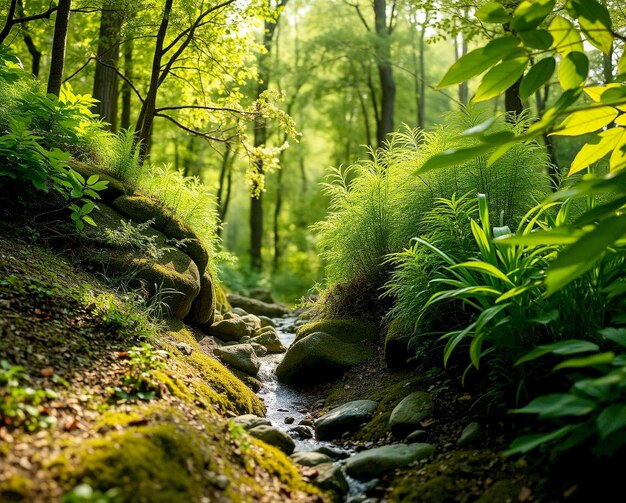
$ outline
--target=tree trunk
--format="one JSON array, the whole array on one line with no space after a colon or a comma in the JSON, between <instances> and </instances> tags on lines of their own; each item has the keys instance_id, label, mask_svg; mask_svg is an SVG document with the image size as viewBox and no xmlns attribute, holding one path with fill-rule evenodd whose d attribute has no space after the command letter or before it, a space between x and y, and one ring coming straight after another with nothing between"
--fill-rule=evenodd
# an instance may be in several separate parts
<instances>
[{"instance_id":1,"label":"tree trunk","mask_svg":"<svg viewBox=\"0 0 626 503\"><path fill-rule=\"evenodd\" d=\"M375 29L377 37L377 42L375 51L378 71L381 87L380 118L377 130L377 137L378 147L381 147L389 133L393 131L394 127L394 112L396 88L392 70L389 40L390 31L387 25L386 4L386 0L374 0L373 4L375 17Z\"/></svg>"},{"instance_id":2,"label":"tree trunk","mask_svg":"<svg viewBox=\"0 0 626 503\"><path fill-rule=\"evenodd\" d=\"M98 114L107 125L107 129L113 132L117 131L117 115L119 90L118 83L118 76L116 70L119 60L120 35L122 26L122 13L116 9L115 0L105 0L101 13L98 45L93 92L93 97L100 102L94 106L94 112Z\"/></svg>"},{"instance_id":3,"label":"tree trunk","mask_svg":"<svg viewBox=\"0 0 626 503\"><path fill-rule=\"evenodd\" d=\"M58 97L62 86L65 61L67 36L69 23L71 4L71 0L59 0L58 10L56 14L55 27L52 46L51 63L47 91L49 94L53 94Z\"/></svg>"},{"instance_id":4,"label":"tree trunk","mask_svg":"<svg viewBox=\"0 0 626 503\"><path fill-rule=\"evenodd\" d=\"M123 82L121 93L122 95L121 130L130 130L131 125L132 90L128 82ZM123 51L124 55L124 74L129 80L133 80L133 44L130 40L125 43Z\"/></svg>"},{"instance_id":5,"label":"tree trunk","mask_svg":"<svg viewBox=\"0 0 626 503\"><path fill-rule=\"evenodd\" d=\"M516 118L520 116L524 109L524 106L521 100L519 92L521 82L521 78L505 91L505 111L507 112L508 120L514 122Z\"/></svg>"},{"instance_id":6,"label":"tree trunk","mask_svg":"<svg viewBox=\"0 0 626 503\"><path fill-rule=\"evenodd\" d=\"M16 12L18 0L11 0L11 2L8 9L7 16L5 23L0 33L0 43L3 43L8 36L14 24L15 12Z\"/></svg>"},{"instance_id":7,"label":"tree trunk","mask_svg":"<svg viewBox=\"0 0 626 503\"><path fill-rule=\"evenodd\" d=\"M426 88L425 84L426 80L425 67L425 31L429 18L428 11L427 13L420 33L419 50L419 92L418 115L418 126L423 130L425 126L426 110L426 99L425 94Z\"/></svg>"},{"instance_id":8,"label":"tree trunk","mask_svg":"<svg viewBox=\"0 0 626 503\"><path fill-rule=\"evenodd\" d=\"M276 201L273 219L274 248L273 265L273 272L276 273L279 268L281 253L281 243L279 227L280 215L283 200L282 189L282 185L283 169L279 169L277 176ZM284 155L281 156L281 161L284 161ZM284 151L280 153L284 154Z\"/></svg>"},{"instance_id":9,"label":"tree trunk","mask_svg":"<svg viewBox=\"0 0 626 503\"><path fill-rule=\"evenodd\" d=\"M32 62L31 65L31 72L34 77L39 77L41 60L42 55L31 36L29 32L27 24L23 25L23 39L31 57ZM23 19L25 16L23 0L17 0L17 9L18 15Z\"/></svg>"}]
</instances>

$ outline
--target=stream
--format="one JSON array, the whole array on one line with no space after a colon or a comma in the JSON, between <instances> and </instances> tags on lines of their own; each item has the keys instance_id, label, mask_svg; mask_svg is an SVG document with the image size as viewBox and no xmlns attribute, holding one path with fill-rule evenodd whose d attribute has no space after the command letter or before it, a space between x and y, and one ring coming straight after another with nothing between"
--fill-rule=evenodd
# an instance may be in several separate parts
<instances>
[{"instance_id":1,"label":"stream","mask_svg":"<svg viewBox=\"0 0 626 503\"><path fill-rule=\"evenodd\" d=\"M306 407L308 401L306 396L300 391L279 382L274 371L285 355L281 354L269 354L260 358L261 364L258 377L262 384L261 390L257 393L264 403L266 408L266 418L277 428L292 436L296 444L296 451L313 451L323 445L352 454L353 452L341 446L329 441L320 441L314 438L304 439L292 434L291 430L303 420L312 419ZM286 317L273 319L278 336L282 344L288 349L295 339L299 319L295 316L291 315ZM350 490L345 500L356 503L365 499L365 492L371 485L356 480L346 475ZM295 420L289 424L284 421L289 417Z\"/></svg>"}]
</instances>

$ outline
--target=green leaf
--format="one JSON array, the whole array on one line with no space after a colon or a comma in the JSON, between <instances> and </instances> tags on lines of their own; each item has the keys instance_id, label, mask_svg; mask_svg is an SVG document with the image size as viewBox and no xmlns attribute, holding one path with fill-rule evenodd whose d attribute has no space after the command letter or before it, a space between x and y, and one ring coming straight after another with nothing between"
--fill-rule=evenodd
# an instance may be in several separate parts
<instances>
[{"instance_id":1,"label":"green leaf","mask_svg":"<svg viewBox=\"0 0 626 503\"><path fill-rule=\"evenodd\" d=\"M488 23L503 24L510 21L510 16L508 12L501 3L493 2L488 2L479 8L476 13L476 17L483 22Z\"/></svg>"},{"instance_id":2,"label":"green leaf","mask_svg":"<svg viewBox=\"0 0 626 503\"><path fill-rule=\"evenodd\" d=\"M570 136L577 136L597 131L602 128L613 122L619 113L617 109L607 106L601 106L571 113L557 128L551 135Z\"/></svg>"},{"instance_id":3,"label":"green leaf","mask_svg":"<svg viewBox=\"0 0 626 503\"><path fill-rule=\"evenodd\" d=\"M526 31L520 33L519 35L525 47L541 50L547 50L551 48L554 42L554 38L548 30L542 29L538 29L534 30Z\"/></svg>"},{"instance_id":4,"label":"green leaf","mask_svg":"<svg viewBox=\"0 0 626 503\"><path fill-rule=\"evenodd\" d=\"M571 339L551 344L538 346L533 350L519 359L515 364L516 366L526 362L534 360L547 354L568 355L599 350L599 346L589 341L575 339Z\"/></svg>"},{"instance_id":5,"label":"green leaf","mask_svg":"<svg viewBox=\"0 0 626 503\"><path fill-rule=\"evenodd\" d=\"M501 280L509 285L514 286L511 280L501 271L491 264L481 261L467 261L454 266L451 268L460 268L464 269L473 270L484 273L488 275Z\"/></svg>"},{"instance_id":6,"label":"green leaf","mask_svg":"<svg viewBox=\"0 0 626 503\"><path fill-rule=\"evenodd\" d=\"M506 60L493 67L483 78L481 83L478 88L474 100L476 103L488 100L498 96L513 85L523 74L528 62L528 57L524 56Z\"/></svg>"},{"instance_id":7,"label":"green leaf","mask_svg":"<svg viewBox=\"0 0 626 503\"><path fill-rule=\"evenodd\" d=\"M551 295L573 280L585 273L606 250L610 246L626 234L626 216L616 216L601 221L594 230L584 235L574 244L562 252L548 269L546 279L547 294Z\"/></svg>"},{"instance_id":8,"label":"green leaf","mask_svg":"<svg viewBox=\"0 0 626 503\"><path fill-rule=\"evenodd\" d=\"M520 100L525 101L544 85L548 82L554 73L556 66L556 60L552 57L548 57L541 60L531 67L528 73L524 77L520 86Z\"/></svg>"},{"instance_id":9,"label":"green leaf","mask_svg":"<svg viewBox=\"0 0 626 503\"><path fill-rule=\"evenodd\" d=\"M585 143L576 156L567 175L570 176L590 166L604 157L615 149L624 134L624 130L620 128L611 128L596 135Z\"/></svg>"},{"instance_id":10,"label":"green leaf","mask_svg":"<svg viewBox=\"0 0 626 503\"><path fill-rule=\"evenodd\" d=\"M616 404L606 408L606 409L601 412L596 421L596 425L598 429L599 434L602 439L606 439L611 434L626 427L626 405Z\"/></svg>"},{"instance_id":11,"label":"green leaf","mask_svg":"<svg viewBox=\"0 0 626 503\"><path fill-rule=\"evenodd\" d=\"M558 370L566 368L578 368L591 367L597 365L601 365L611 363L614 359L616 355L612 352L605 352L585 357L567 360L555 366L554 370Z\"/></svg>"},{"instance_id":12,"label":"green leaf","mask_svg":"<svg viewBox=\"0 0 626 503\"><path fill-rule=\"evenodd\" d=\"M533 400L523 408L513 410L514 413L534 414L538 414L540 418L552 418L568 416L581 416L586 415L593 411L596 407L596 403L590 400L569 394L553 394L541 396Z\"/></svg>"},{"instance_id":13,"label":"green leaf","mask_svg":"<svg viewBox=\"0 0 626 503\"><path fill-rule=\"evenodd\" d=\"M525 31L533 29L539 26L552 11L555 5L555 0L523 0L515 10L513 14L513 18L511 22L511 29L515 31Z\"/></svg>"},{"instance_id":14,"label":"green leaf","mask_svg":"<svg viewBox=\"0 0 626 503\"><path fill-rule=\"evenodd\" d=\"M582 52L573 51L565 55L559 66L558 74L561 87L565 90L577 88L581 86L586 81L589 70L589 61L586 55Z\"/></svg>"},{"instance_id":15,"label":"green leaf","mask_svg":"<svg viewBox=\"0 0 626 503\"><path fill-rule=\"evenodd\" d=\"M581 28L587 39L590 43L607 55L612 51L613 37L611 33L612 27L612 23L610 15L607 9L595 0L569 0L567 4L568 10L572 16L577 18Z\"/></svg>"},{"instance_id":16,"label":"green leaf","mask_svg":"<svg viewBox=\"0 0 626 503\"><path fill-rule=\"evenodd\" d=\"M626 328L605 328L599 332L603 337L624 347L626 347Z\"/></svg>"},{"instance_id":17,"label":"green leaf","mask_svg":"<svg viewBox=\"0 0 626 503\"><path fill-rule=\"evenodd\" d=\"M626 75L626 51L624 51L624 52L618 61L617 69L618 73L618 76L621 76Z\"/></svg>"},{"instance_id":18,"label":"green leaf","mask_svg":"<svg viewBox=\"0 0 626 503\"><path fill-rule=\"evenodd\" d=\"M99 179L99 175L95 174L93 175L91 175L87 180L86 185L88 185L90 186L96 183Z\"/></svg>"},{"instance_id":19,"label":"green leaf","mask_svg":"<svg viewBox=\"0 0 626 503\"><path fill-rule=\"evenodd\" d=\"M443 152L428 159L417 171L420 174L432 170L461 164L471 159L482 156L493 150L492 145L478 145L478 146L456 149L451 149Z\"/></svg>"},{"instance_id":20,"label":"green leaf","mask_svg":"<svg viewBox=\"0 0 626 503\"><path fill-rule=\"evenodd\" d=\"M447 72L437 87L441 88L451 85L460 83L482 73L489 68L497 63L505 57L518 50L519 42L518 37L506 36L494 40L488 43L485 47L477 49L468 53L453 64Z\"/></svg>"},{"instance_id":21,"label":"green leaf","mask_svg":"<svg viewBox=\"0 0 626 503\"><path fill-rule=\"evenodd\" d=\"M573 51L580 52L584 52L582 40L575 26L568 20L561 16L555 16L549 26L549 31L554 40L552 47L560 54L564 56Z\"/></svg>"},{"instance_id":22,"label":"green leaf","mask_svg":"<svg viewBox=\"0 0 626 503\"><path fill-rule=\"evenodd\" d=\"M498 244L511 245L539 246L544 245L566 245L575 243L582 234L574 232L566 228L554 228L547 231L538 230L527 234L521 234L497 239Z\"/></svg>"},{"instance_id":23,"label":"green leaf","mask_svg":"<svg viewBox=\"0 0 626 503\"><path fill-rule=\"evenodd\" d=\"M545 443L560 439L572 431L576 427L573 425L567 425L552 432L544 434L532 434L519 437L513 441L510 448L505 453L506 456L514 454L525 453L536 448Z\"/></svg>"}]
</instances>

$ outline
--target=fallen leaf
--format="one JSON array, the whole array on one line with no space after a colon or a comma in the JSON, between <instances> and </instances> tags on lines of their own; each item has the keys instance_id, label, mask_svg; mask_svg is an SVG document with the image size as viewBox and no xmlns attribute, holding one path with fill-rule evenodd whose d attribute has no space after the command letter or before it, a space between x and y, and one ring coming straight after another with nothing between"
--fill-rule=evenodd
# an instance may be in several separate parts
<instances>
[{"instance_id":1,"label":"fallen leaf","mask_svg":"<svg viewBox=\"0 0 626 503\"><path fill-rule=\"evenodd\" d=\"M53 368L51 367L46 367L40 371L40 375L47 378L50 377L52 377L54 374L55 373Z\"/></svg>"},{"instance_id":2,"label":"fallen leaf","mask_svg":"<svg viewBox=\"0 0 626 503\"><path fill-rule=\"evenodd\" d=\"M71 431L77 428L78 426L78 422L76 417L72 417L66 421L64 425L64 429L67 431Z\"/></svg>"},{"instance_id":3,"label":"fallen leaf","mask_svg":"<svg viewBox=\"0 0 626 503\"><path fill-rule=\"evenodd\" d=\"M422 427L426 427L431 426L431 425L436 423L437 421L433 418L431 418L420 422L420 424Z\"/></svg>"},{"instance_id":4,"label":"fallen leaf","mask_svg":"<svg viewBox=\"0 0 626 503\"><path fill-rule=\"evenodd\" d=\"M128 358L128 356L129 356L127 351L120 351L122 352L118 352L117 355L118 358L123 359Z\"/></svg>"},{"instance_id":5,"label":"fallen leaf","mask_svg":"<svg viewBox=\"0 0 626 503\"><path fill-rule=\"evenodd\" d=\"M524 486L520 491L520 492L518 496L518 500L523 503L524 502L528 501L532 494L532 493L531 489L526 486Z\"/></svg>"},{"instance_id":6,"label":"fallen leaf","mask_svg":"<svg viewBox=\"0 0 626 503\"><path fill-rule=\"evenodd\" d=\"M468 394L465 394L457 398L458 401L468 401L472 399L472 396Z\"/></svg>"}]
</instances>

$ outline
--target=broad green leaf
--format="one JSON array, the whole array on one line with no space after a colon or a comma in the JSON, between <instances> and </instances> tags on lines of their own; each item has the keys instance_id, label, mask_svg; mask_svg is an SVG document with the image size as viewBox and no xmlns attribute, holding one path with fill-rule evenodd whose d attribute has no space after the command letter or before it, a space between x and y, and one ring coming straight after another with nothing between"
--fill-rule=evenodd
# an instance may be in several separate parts
<instances>
[{"instance_id":1,"label":"broad green leaf","mask_svg":"<svg viewBox=\"0 0 626 503\"><path fill-rule=\"evenodd\" d=\"M582 235L580 232L576 232L565 228L555 228L547 231L538 230L524 235L520 234L497 239L498 244L511 245L539 246L544 245L566 245L575 243Z\"/></svg>"},{"instance_id":2,"label":"broad green leaf","mask_svg":"<svg viewBox=\"0 0 626 503\"><path fill-rule=\"evenodd\" d=\"M615 355L613 352L604 352L585 357L578 358L567 360L554 367L554 370L558 370L566 368L578 368L591 367L591 366L607 364L613 362Z\"/></svg>"},{"instance_id":3,"label":"broad green leaf","mask_svg":"<svg viewBox=\"0 0 626 503\"><path fill-rule=\"evenodd\" d=\"M558 53L564 56L573 51L584 52L582 40L575 26L568 20L561 16L555 16L549 26L549 30L554 40L553 47Z\"/></svg>"},{"instance_id":4,"label":"broad green leaf","mask_svg":"<svg viewBox=\"0 0 626 503\"><path fill-rule=\"evenodd\" d=\"M603 94L608 90L622 87L622 85L617 83L611 83L605 86L599 86L585 87L584 92L596 103L601 103Z\"/></svg>"},{"instance_id":5,"label":"broad green leaf","mask_svg":"<svg viewBox=\"0 0 626 503\"><path fill-rule=\"evenodd\" d=\"M568 355L599 350L599 346L589 341L575 339L571 339L551 344L538 346L533 350L519 359L514 365L519 365L526 362L534 360L547 354Z\"/></svg>"},{"instance_id":6,"label":"broad green leaf","mask_svg":"<svg viewBox=\"0 0 626 503\"><path fill-rule=\"evenodd\" d=\"M496 119L495 117L491 117L479 124L466 130L461 133L462 136L480 136L486 131L495 123Z\"/></svg>"},{"instance_id":7,"label":"broad green leaf","mask_svg":"<svg viewBox=\"0 0 626 503\"><path fill-rule=\"evenodd\" d=\"M540 418L551 418L569 416L581 416L586 415L593 411L596 407L596 403L590 400L569 394L553 394L541 396L533 400L523 408L513 410L514 413L534 414L538 414Z\"/></svg>"},{"instance_id":8,"label":"broad green leaf","mask_svg":"<svg viewBox=\"0 0 626 503\"><path fill-rule=\"evenodd\" d=\"M511 23L511 29L515 31L525 31L533 29L540 25L544 20L552 11L555 5L555 0L523 0L515 10L513 16Z\"/></svg>"},{"instance_id":9,"label":"broad green leaf","mask_svg":"<svg viewBox=\"0 0 626 503\"><path fill-rule=\"evenodd\" d=\"M542 29L538 29L534 30L526 31L520 33L519 35L525 47L541 50L547 50L551 48L554 42L553 37L548 30Z\"/></svg>"},{"instance_id":10,"label":"broad green leaf","mask_svg":"<svg viewBox=\"0 0 626 503\"><path fill-rule=\"evenodd\" d=\"M477 90L474 100L477 103L496 97L509 88L522 76L528 63L528 57L524 56L506 60L493 67L483 78Z\"/></svg>"},{"instance_id":11,"label":"broad green leaf","mask_svg":"<svg viewBox=\"0 0 626 503\"><path fill-rule=\"evenodd\" d=\"M459 268L473 270L487 274L504 282L510 285L514 286L511 280L501 271L491 264L481 261L469 261L458 264L452 268Z\"/></svg>"},{"instance_id":12,"label":"broad green leaf","mask_svg":"<svg viewBox=\"0 0 626 503\"><path fill-rule=\"evenodd\" d=\"M568 425L549 433L543 434L532 434L519 437L513 441L510 448L505 453L506 456L514 454L525 453L534 449L545 443L560 439L572 431L576 427L573 425Z\"/></svg>"},{"instance_id":13,"label":"broad green leaf","mask_svg":"<svg viewBox=\"0 0 626 503\"><path fill-rule=\"evenodd\" d=\"M586 234L575 243L561 253L548 269L546 279L547 294L550 295L586 272L606 250L611 245L626 234L626 216L617 216L601 221L594 230Z\"/></svg>"},{"instance_id":14,"label":"broad green leaf","mask_svg":"<svg viewBox=\"0 0 626 503\"><path fill-rule=\"evenodd\" d=\"M577 18L581 28L590 43L602 51L606 54L610 53L612 48L613 38L611 33L612 25L610 14L607 9L595 0L569 0L567 4L568 10L572 16Z\"/></svg>"},{"instance_id":15,"label":"broad green leaf","mask_svg":"<svg viewBox=\"0 0 626 503\"><path fill-rule=\"evenodd\" d=\"M558 127L551 135L570 136L577 136L597 131L602 128L613 122L619 113L617 109L607 106L602 106L571 113Z\"/></svg>"},{"instance_id":16,"label":"broad green leaf","mask_svg":"<svg viewBox=\"0 0 626 503\"><path fill-rule=\"evenodd\" d=\"M567 175L570 176L588 167L601 159L614 150L624 135L624 131L620 128L611 128L596 135L587 141L576 156Z\"/></svg>"},{"instance_id":17,"label":"broad green leaf","mask_svg":"<svg viewBox=\"0 0 626 503\"><path fill-rule=\"evenodd\" d=\"M95 174L93 175L92 175L87 179L86 184L90 186L95 184L99 179L99 175Z\"/></svg>"},{"instance_id":18,"label":"broad green leaf","mask_svg":"<svg viewBox=\"0 0 626 503\"><path fill-rule=\"evenodd\" d=\"M525 101L544 85L548 82L554 73L556 66L556 61L552 56L539 61L534 65L530 69L523 79L520 86L520 100Z\"/></svg>"},{"instance_id":19,"label":"broad green leaf","mask_svg":"<svg viewBox=\"0 0 626 503\"><path fill-rule=\"evenodd\" d=\"M422 174L433 169L437 169L455 165L461 164L469 160L486 154L493 150L493 146L489 145L478 145L478 146L456 149L451 149L432 157L425 162L422 167L418 169L418 173Z\"/></svg>"},{"instance_id":20,"label":"broad green leaf","mask_svg":"<svg viewBox=\"0 0 626 503\"><path fill-rule=\"evenodd\" d=\"M596 425L598 429L599 435L603 440L613 433L619 430L626 428L626 405L616 404L608 407L600 413L596 421Z\"/></svg>"},{"instance_id":21,"label":"broad green leaf","mask_svg":"<svg viewBox=\"0 0 626 503\"><path fill-rule=\"evenodd\" d=\"M510 16L508 12L501 3L494 2L488 2L479 8L476 13L477 18L486 23L491 23L502 24L507 22L510 20Z\"/></svg>"},{"instance_id":22,"label":"broad green leaf","mask_svg":"<svg viewBox=\"0 0 626 503\"><path fill-rule=\"evenodd\" d=\"M603 337L624 347L626 347L626 328L605 328L599 332Z\"/></svg>"},{"instance_id":23,"label":"broad green leaf","mask_svg":"<svg viewBox=\"0 0 626 503\"><path fill-rule=\"evenodd\" d=\"M516 37L506 36L494 40L488 43L485 47L477 49L468 53L453 64L438 85L439 88L463 82L482 73L486 70L514 52L518 51L519 41Z\"/></svg>"},{"instance_id":24,"label":"broad green leaf","mask_svg":"<svg viewBox=\"0 0 626 503\"><path fill-rule=\"evenodd\" d=\"M623 169L626 165L626 133L620 139L614 149L609 162L610 172L614 173ZM625 131L624 128L614 128L620 130Z\"/></svg>"},{"instance_id":25,"label":"broad green leaf","mask_svg":"<svg viewBox=\"0 0 626 503\"><path fill-rule=\"evenodd\" d=\"M621 76L626 75L626 51L624 51L624 52L618 61L617 69L618 73L618 76Z\"/></svg>"},{"instance_id":26,"label":"broad green leaf","mask_svg":"<svg viewBox=\"0 0 626 503\"><path fill-rule=\"evenodd\" d=\"M559 65L558 75L561 86L564 90L574 89L579 87L586 81L589 70L589 61L587 57L583 52L573 51L564 56L564 57Z\"/></svg>"}]
</instances>

